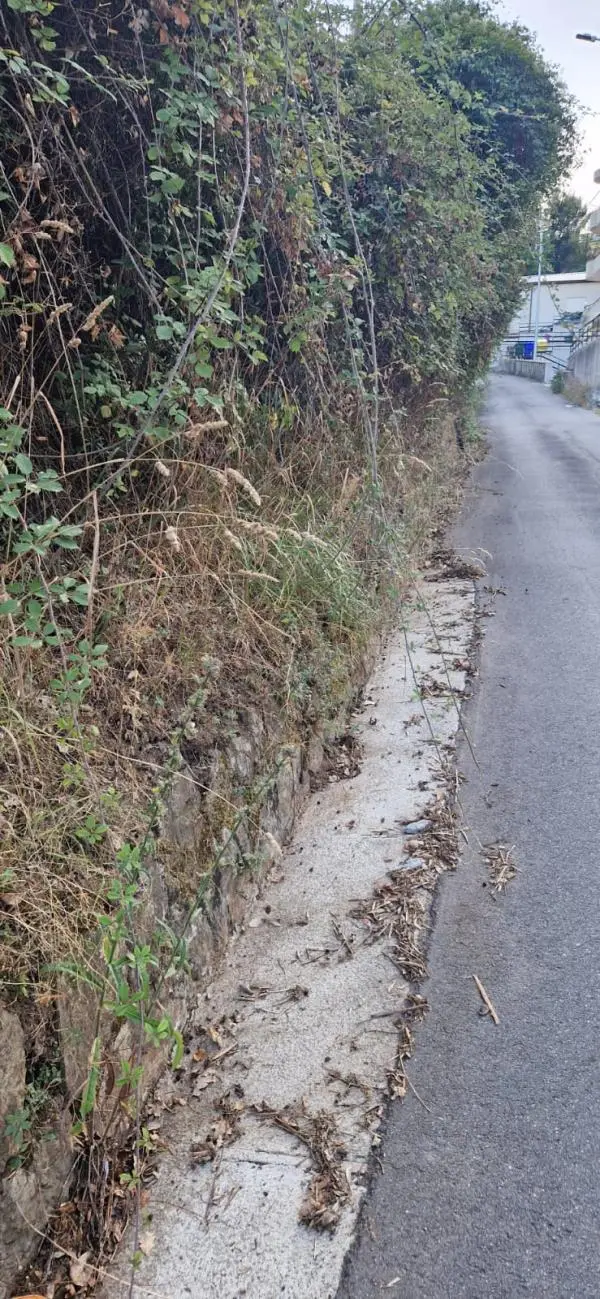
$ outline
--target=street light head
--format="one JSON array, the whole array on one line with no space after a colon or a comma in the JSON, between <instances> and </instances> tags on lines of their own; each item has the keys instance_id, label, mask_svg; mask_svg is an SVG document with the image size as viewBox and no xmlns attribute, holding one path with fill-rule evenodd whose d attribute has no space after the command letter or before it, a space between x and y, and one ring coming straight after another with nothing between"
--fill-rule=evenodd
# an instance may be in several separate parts
<instances>
[{"instance_id":1,"label":"street light head","mask_svg":"<svg viewBox=\"0 0 600 1299\"><path fill-rule=\"evenodd\" d=\"M576 33L576 39L592 43L600 41L600 37L597 36L590 33Z\"/></svg>"}]
</instances>

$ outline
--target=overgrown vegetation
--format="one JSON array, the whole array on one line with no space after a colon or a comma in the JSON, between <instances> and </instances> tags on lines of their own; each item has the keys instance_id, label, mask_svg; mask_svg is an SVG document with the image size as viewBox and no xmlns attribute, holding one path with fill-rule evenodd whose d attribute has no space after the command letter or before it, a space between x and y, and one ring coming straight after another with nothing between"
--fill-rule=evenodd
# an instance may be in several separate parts
<instances>
[{"instance_id":1,"label":"overgrown vegetation","mask_svg":"<svg viewBox=\"0 0 600 1299\"><path fill-rule=\"evenodd\" d=\"M572 151L573 111L565 92L522 28L504 26L477 0L344 7L325 4L187 0L99 0L8 0L0 14L0 339L1 343L0 490L4 854L0 893L3 995L17 1005L53 998L56 981L72 971L98 991L98 1025L87 1084L73 1102L84 1134L92 1129L102 1061L100 1017L133 1023L141 1041L182 1043L157 994L186 960L184 933L144 933L144 891L165 800L187 743L205 763L248 705L285 719L278 738L301 738L315 721L336 711L355 659L400 589L455 473L455 420L463 427L472 388L515 306L533 210L557 182ZM207 820L205 856L192 884L197 907L225 825L236 823L234 795L215 826ZM118 1082L129 1098L140 1085L136 1061Z\"/></svg>"}]
</instances>

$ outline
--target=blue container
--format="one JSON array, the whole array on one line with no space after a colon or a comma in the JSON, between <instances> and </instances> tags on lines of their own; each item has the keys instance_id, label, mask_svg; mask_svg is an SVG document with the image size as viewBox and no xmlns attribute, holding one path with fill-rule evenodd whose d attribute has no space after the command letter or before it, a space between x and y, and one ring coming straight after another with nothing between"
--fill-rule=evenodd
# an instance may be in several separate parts
<instances>
[{"instance_id":1,"label":"blue container","mask_svg":"<svg viewBox=\"0 0 600 1299\"><path fill-rule=\"evenodd\" d=\"M534 340L528 340L523 343L523 359L534 360Z\"/></svg>"}]
</instances>

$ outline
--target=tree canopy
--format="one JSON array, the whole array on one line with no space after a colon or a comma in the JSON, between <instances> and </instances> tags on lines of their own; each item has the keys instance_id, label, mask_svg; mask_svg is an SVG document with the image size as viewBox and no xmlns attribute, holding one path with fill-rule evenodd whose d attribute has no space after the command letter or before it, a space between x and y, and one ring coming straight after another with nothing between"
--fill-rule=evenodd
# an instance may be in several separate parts
<instances>
[{"instance_id":1,"label":"tree canopy","mask_svg":"<svg viewBox=\"0 0 600 1299\"><path fill-rule=\"evenodd\" d=\"M559 193L550 202L544 223L545 227L544 248L544 264L547 269L555 272L584 271L589 251L590 240L584 229L587 219L587 208L576 195Z\"/></svg>"}]
</instances>

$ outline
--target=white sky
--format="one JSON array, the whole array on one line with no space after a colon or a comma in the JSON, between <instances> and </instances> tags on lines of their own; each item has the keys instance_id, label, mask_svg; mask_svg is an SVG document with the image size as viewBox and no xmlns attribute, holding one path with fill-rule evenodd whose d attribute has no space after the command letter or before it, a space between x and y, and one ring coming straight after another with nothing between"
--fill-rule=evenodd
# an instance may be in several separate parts
<instances>
[{"instance_id":1,"label":"white sky","mask_svg":"<svg viewBox=\"0 0 600 1299\"><path fill-rule=\"evenodd\" d=\"M589 205L597 195L595 206L600 206L600 188L593 183L593 172L600 167L600 44L577 41L574 34L579 31L588 31L600 36L600 0L500 0L499 16L509 20L516 19L536 34L539 44L548 60L560 68L564 81L586 111L582 119L582 136L586 155L574 169L568 188L579 195Z\"/></svg>"}]
</instances>

